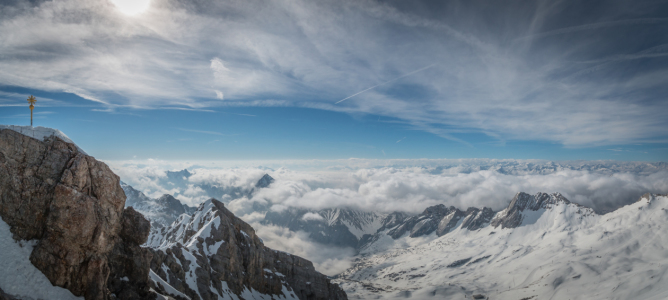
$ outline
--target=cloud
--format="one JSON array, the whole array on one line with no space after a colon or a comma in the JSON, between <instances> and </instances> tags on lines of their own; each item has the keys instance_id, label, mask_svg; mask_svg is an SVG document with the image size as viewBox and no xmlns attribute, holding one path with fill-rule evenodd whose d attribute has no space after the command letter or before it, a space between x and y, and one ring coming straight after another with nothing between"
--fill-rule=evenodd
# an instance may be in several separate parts
<instances>
[{"instance_id":1,"label":"cloud","mask_svg":"<svg viewBox=\"0 0 668 300\"><path fill-rule=\"evenodd\" d=\"M256 182L266 173L277 180L267 188L257 189L251 197L242 197L229 203L232 211L243 215L251 213L256 205L273 205L270 209L279 211L291 207L318 209L337 207L347 207L368 211L384 212L401 211L417 214L429 206L439 204L452 205L461 209L472 207L489 207L496 210L504 209L517 192L559 192L572 201L602 211L608 211L637 200L644 193L668 193L668 165L660 163L602 161L556 162L533 160L363 160L354 159L338 161L307 161L275 162L292 168L243 167L225 168L218 166L203 168L191 163L190 172L194 174L181 186L166 183L164 171L176 164L163 167L147 164L111 163L112 168L126 182L154 197L163 193L177 193L179 198L194 206L210 196L199 187L212 186L231 192L252 190ZM267 166L273 162L255 162ZM317 166L314 170L305 165Z\"/></svg>"},{"instance_id":2,"label":"cloud","mask_svg":"<svg viewBox=\"0 0 668 300\"><path fill-rule=\"evenodd\" d=\"M293 207L312 209L347 207L382 213L397 211L419 213L429 206L439 204L452 205L461 209L486 206L498 211L506 207L516 192L559 192L572 201L603 211L609 211L637 200L643 193L668 193L668 163L593 161L559 162L533 160L453 159L375 160L371 159L268 161L241 161L203 162L193 161L173 162L150 159L107 163L124 181L153 198L165 193L177 194L179 199L190 205L197 205L209 197L201 186L205 185L223 187L229 191L250 190L266 172L276 179L269 187L260 189L251 195L229 200L225 206L242 219L252 225L258 235L268 247L310 259L318 271L328 275L335 275L352 266L354 249L320 245L313 241L303 232L294 232L282 227L261 224L265 213L257 211L259 207L280 211ZM192 175L182 184L167 181L167 170L180 170L186 167ZM320 221L324 218L315 212L303 215L304 220Z\"/></svg>"},{"instance_id":3,"label":"cloud","mask_svg":"<svg viewBox=\"0 0 668 300\"><path fill-rule=\"evenodd\" d=\"M52 91L66 91L107 106L112 110L165 108L205 110L220 106L295 106L396 118L413 128L465 143L462 132L487 134L493 138L548 141L574 147L665 140L668 122L662 112L668 110L668 102L663 100L666 70L663 30L665 20L651 17L667 7L661 2L632 7L622 3L602 9L597 3L578 1L515 3L492 3L481 10L477 2L447 3L420 1L411 6L374 1L306 1L302 0L199 2L156 0L145 14L131 18L121 14L106 0L67 0L35 2L14 1L0 5L0 36L4 37L0 50L0 84ZM637 19L627 19L630 10Z\"/></svg>"},{"instance_id":4,"label":"cloud","mask_svg":"<svg viewBox=\"0 0 668 300\"><path fill-rule=\"evenodd\" d=\"M309 239L307 234L301 231L294 232L282 227L250 222L251 226L256 230L256 234L262 239L266 247L286 252L297 256L304 257L312 261L316 270L326 275L332 276L340 273L352 266L352 258L355 253L354 249L338 247L329 245L325 247L318 243L314 242ZM247 221L252 220L253 216L245 216L241 218Z\"/></svg>"},{"instance_id":5,"label":"cloud","mask_svg":"<svg viewBox=\"0 0 668 300\"><path fill-rule=\"evenodd\" d=\"M321 221L325 219L319 214L310 212L305 214L304 215L302 218L303 220L308 221Z\"/></svg>"}]
</instances>

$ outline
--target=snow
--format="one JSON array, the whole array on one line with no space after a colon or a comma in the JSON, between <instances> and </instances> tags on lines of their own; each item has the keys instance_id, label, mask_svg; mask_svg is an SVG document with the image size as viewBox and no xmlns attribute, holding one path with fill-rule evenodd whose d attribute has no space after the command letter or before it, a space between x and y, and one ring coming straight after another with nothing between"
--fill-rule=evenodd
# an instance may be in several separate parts
<instances>
[{"instance_id":1,"label":"snow","mask_svg":"<svg viewBox=\"0 0 668 300\"><path fill-rule=\"evenodd\" d=\"M347 292L350 299L385 299L406 298L417 299L470 298L474 294L482 294L491 299L584 299L666 299L668 295L668 210L668 196L650 197L604 215L596 215L578 205L561 203L539 211L525 211L521 226L513 229L494 228L490 226L474 231L458 228L441 237L432 236L408 247L382 247L376 252L368 252L359 259L354 267L346 271L337 280ZM401 246L410 237L403 237L395 241L381 239L377 242Z\"/></svg>"},{"instance_id":2,"label":"snow","mask_svg":"<svg viewBox=\"0 0 668 300\"><path fill-rule=\"evenodd\" d=\"M183 297L187 299L191 299L188 296L180 292L174 288L168 283L155 273L151 270L150 271L149 275L151 280L156 283L160 283L164 289L166 293L167 293L174 296L179 296Z\"/></svg>"},{"instance_id":3,"label":"snow","mask_svg":"<svg viewBox=\"0 0 668 300\"><path fill-rule=\"evenodd\" d=\"M282 285L282 291L283 295L271 295L263 294L251 288L252 289L245 288L242 292L240 296L244 299L249 300L283 300L292 299L297 300L299 299L293 292L289 291L285 285Z\"/></svg>"},{"instance_id":4,"label":"snow","mask_svg":"<svg viewBox=\"0 0 668 300\"><path fill-rule=\"evenodd\" d=\"M29 258L36 241L24 241L16 242L12 237L9 225L0 219L0 271L0 287L5 293L23 298L58 300L83 299L83 297L75 297L69 290L59 287L53 286L44 274L31 264Z\"/></svg>"},{"instance_id":5,"label":"snow","mask_svg":"<svg viewBox=\"0 0 668 300\"><path fill-rule=\"evenodd\" d=\"M50 128L38 126L36 127L28 126L6 125L0 125L0 129L9 129L20 133L27 136L43 141L48 137L55 136L59 138L68 143L76 144L66 135L64 133L57 129ZM77 149L82 153L87 155L82 149L77 146Z\"/></svg>"},{"instance_id":6,"label":"snow","mask_svg":"<svg viewBox=\"0 0 668 300\"><path fill-rule=\"evenodd\" d=\"M196 257L189 252L185 249L181 249L184 257L190 262L187 267L183 266L185 272L186 282L190 289L194 290L201 297L199 290L197 286L197 277L195 271L199 266L196 261Z\"/></svg>"}]
</instances>

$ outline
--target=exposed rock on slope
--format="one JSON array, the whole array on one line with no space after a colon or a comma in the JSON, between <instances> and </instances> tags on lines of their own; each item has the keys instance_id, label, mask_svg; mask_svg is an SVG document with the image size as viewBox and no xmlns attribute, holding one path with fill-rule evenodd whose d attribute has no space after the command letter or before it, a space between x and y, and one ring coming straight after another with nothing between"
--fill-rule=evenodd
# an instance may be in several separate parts
<instances>
[{"instance_id":1,"label":"exposed rock on slope","mask_svg":"<svg viewBox=\"0 0 668 300\"><path fill-rule=\"evenodd\" d=\"M535 195L531 195L526 193L520 192L513 199L507 208L497 214L492 221L491 224L494 228L500 226L503 228L515 228L522 224L525 215L522 213L525 211L537 211L541 209L547 209L559 203L568 204L572 203L559 193L550 194L544 193L538 193ZM573 203L575 205L581 208L582 212L590 215L595 213L592 209Z\"/></svg>"},{"instance_id":2,"label":"exposed rock on slope","mask_svg":"<svg viewBox=\"0 0 668 300\"><path fill-rule=\"evenodd\" d=\"M157 282L156 290L176 296L180 294L193 299L223 299L243 297L245 299L347 299L345 293L336 284L332 284L327 277L315 271L311 262L299 257L265 247L251 226L236 217L217 200L212 199L200 205L192 216L182 215L160 238L154 237L148 241L155 249L151 267Z\"/></svg>"},{"instance_id":3,"label":"exposed rock on slope","mask_svg":"<svg viewBox=\"0 0 668 300\"><path fill-rule=\"evenodd\" d=\"M12 130L0 130L0 216L10 227L15 240L38 240L29 260L55 285L68 289L75 295L91 299L110 299L113 293L141 297L150 297L147 282L139 279L130 285L108 285L119 276L133 276L139 269L147 267L151 254L138 248L148 232L145 226L141 227L147 232L132 233L143 218L130 211L123 212L125 196L119 184L119 179L106 165L79 151L76 145L64 141L57 136L43 137L43 141L29 137ZM131 257L131 266L121 260L111 259L120 256Z\"/></svg>"}]
</instances>

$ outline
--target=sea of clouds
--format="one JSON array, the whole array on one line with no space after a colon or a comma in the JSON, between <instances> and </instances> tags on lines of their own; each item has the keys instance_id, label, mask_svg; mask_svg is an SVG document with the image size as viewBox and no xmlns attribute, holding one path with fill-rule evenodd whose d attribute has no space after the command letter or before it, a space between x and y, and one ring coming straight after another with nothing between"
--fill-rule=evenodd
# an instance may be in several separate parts
<instances>
[{"instance_id":1,"label":"sea of clouds","mask_svg":"<svg viewBox=\"0 0 668 300\"><path fill-rule=\"evenodd\" d=\"M212 197L201 186L207 186L250 191L264 174L272 176L276 181L267 188L257 189L252 197L221 199L226 202L260 202L272 205L277 211L289 206L313 209L347 207L367 211L383 212L402 211L417 214L429 206L439 204L452 205L461 209L472 207L489 207L495 210L503 209L517 192L559 192L572 201L605 212L632 202L645 193L668 193L668 163L654 163L604 161L584 162L555 162L532 160L368 160L356 159L352 160L312 161L227 162L214 163L207 165L189 162L166 162L153 160L137 162L109 162L113 170L127 183L151 197L158 197L163 194L171 194L188 205L196 205ZM177 182L167 177L166 170L179 170L187 168L192 175ZM241 203L236 203L236 207L242 209Z\"/></svg>"},{"instance_id":2,"label":"sea of clouds","mask_svg":"<svg viewBox=\"0 0 668 300\"><path fill-rule=\"evenodd\" d=\"M381 213L397 211L419 213L429 206L440 204L451 205L463 209L470 207L489 207L497 211L506 207L516 193L559 192L572 201L595 209L600 213L605 213L635 201L644 193L668 193L668 164L660 163L600 161L590 162L556 162L532 160L375 160L353 159L349 160L234 162L195 163L191 162L139 161L107 162L122 180L151 197L169 193L188 205L195 206L211 197L205 186L215 186L231 191L254 192L235 197L223 196L227 207L254 227L267 246L305 257L313 261L318 270L329 275L337 274L349 267L355 250L349 248L323 247L311 241L304 232L292 232L282 227L262 225L263 214L255 211L257 204L279 211L291 206L316 210L334 207L345 207ZM265 173L276 179L269 187L259 189L254 186ZM186 169L193 175L169 179L166 170L176 171Z\"/></svg>"}]
</instances>

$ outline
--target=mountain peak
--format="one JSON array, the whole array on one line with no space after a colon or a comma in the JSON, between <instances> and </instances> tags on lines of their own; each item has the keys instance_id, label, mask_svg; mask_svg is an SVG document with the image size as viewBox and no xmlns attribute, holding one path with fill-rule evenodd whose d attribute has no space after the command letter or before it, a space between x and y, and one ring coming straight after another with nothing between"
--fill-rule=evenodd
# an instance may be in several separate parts
<instances>
[{"instance_id":1,"label":"mountain peak","mask_svg":"<svg viewBox=\"0 0 668 300\"><path fill-rule=\"evenodd\" d=\"M264 174L262 178L256 183L255 187L260 188L265 188L275 181L270 175L266 174Z\"/></svg>"}]
</instances>

